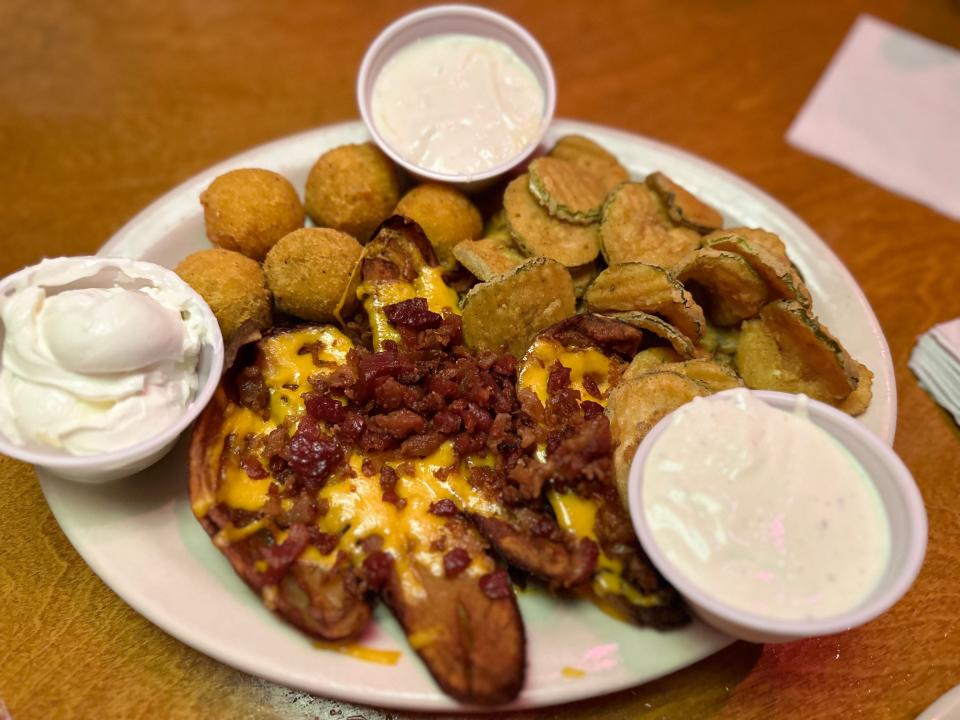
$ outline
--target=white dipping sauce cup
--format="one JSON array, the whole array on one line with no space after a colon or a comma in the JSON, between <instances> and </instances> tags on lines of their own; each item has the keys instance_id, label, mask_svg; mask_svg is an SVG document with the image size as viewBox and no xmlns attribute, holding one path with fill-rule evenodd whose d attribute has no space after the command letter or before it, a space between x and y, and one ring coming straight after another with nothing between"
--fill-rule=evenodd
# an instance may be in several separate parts
<instances>
[{"instance_id":1,"label":"white dipping sauce cup","mask_svg":"<svg viewBox=\"0 0 960 720\"><path fill-rule=\"evenodd\" d=\"M860 604L848 611L831 616L808 620L789 620L773 618L730 607L693 583L687 575L668 559L658 544L647 521L643 500L644 464L658 438L673 420L673 412L662 419L642 441L632 462L628 480L628 504L634 527L650 560L686 600L693 611L705 622L734 637L753 642L784 642L842 632L872 620L893 606L907 591L918 574L924 558L927 540L927 519L922 498L910 472L893 450L856 419L825 403L808 399L808 413L810 420L835 438L859 461L877 490L886 512L890 529L890 553L885 570L875 588ZM754 390L751 395L776 408L790 412L796 407L798 395L779 392ZM708 401L725 400L726 392L704 398Z\"/></svg>"},{"instance_id":2,"label":"white dipping sauce cup","mask_svg":"<svg viewBox=\"0 0 960 720\"><path fill-rule=\"evenodd\" d=\"M216 317L203 299L173 271L142 261L134 261L124 258L121 262L133 266L139 264L150 265L153 273L161 273L166 280L192 299L190 311L200 313L206 336L198 360L198 387L195 395L176 422L169 426L158 428L153 437L117 450L89 455L74 455L62 450L34 445L25 446L15 444L0 432L0 453L28 462L57 476L85 483L102 483L131 475L155 463L171 449L182 432L194 421L210 400L221 378L224 360L224 349L222 336ZM88 268L114 268L117 263L110 258L81 256L58 258L56 262L81 264ZM0 295L27 282L27 276L35 269L31 266L0 280ZM2 347L4 328L0 322L0 367L2 367Z\"/></svg>"},{"instance_id":3,"label":"white dipping sauce cup","mask_svg":"<svg viewBox=\"0 0 960 720\"><path fill-rule=\"evenodd\" d=\"M375 143L398 165L419 180L452 183L465 192L480 191L525 161L540 144L553 118L556 102L556 83L552 67L543 49L531 34L510 18L480 7L454 4L433 6L405 15L383 30L368 48L361 65L357 82L357 99L361 115ZM544 92L544 104L540 133L523 150L500 164L478 173L458 175L440 173L423 168L404 159L381 136L374 121L371 106L374 84L383 66L398 51L418 40L440 34L467 34L498 40L511 48L533 73Z\"/></svg>"}]
</instances>

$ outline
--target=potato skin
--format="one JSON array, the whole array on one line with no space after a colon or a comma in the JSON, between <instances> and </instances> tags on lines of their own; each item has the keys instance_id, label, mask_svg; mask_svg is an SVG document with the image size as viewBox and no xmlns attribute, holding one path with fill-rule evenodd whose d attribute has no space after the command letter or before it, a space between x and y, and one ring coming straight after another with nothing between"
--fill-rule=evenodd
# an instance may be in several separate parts
<instances>
[{"instance_id":1,"label":"potato skin","mask_svg":"<svg viewBox=\"0 0 960 720\"><path fill-rule=\"evenodd\" d=\"M261 262L268 251L280 238L304 224L304 210L296 191L286 178L271 171L260 169L239 169L218 176L199 197L203 208L207 236L214 245L241 253Z\"/></svg>"},{"instance_id":2,"label":"potato skin","mask_svg":"<svg viewBox=\"0 0 960 720\"><path fill-rule=\"evenodd\" d=\"M347 233L365 244L383 220L391 214L400 196L399 180L393 164L373 143L350 144L337 147L322 154L311 169L306 183L305 204L307 213L317 226L331 228Z\"/></svg>"},{"instance_id":3,"label":"potato skin","mask_svg":"<svg viewBox=\"0 0 960 720\"><path fill-rule=\"evenodd\" d=\"M416 221L423 229L432 245L443 267L448 270L453 268L457 261L453 254L453 247L463 240L475 240L481 237L483 226L481 214L474 204L461 192L455 188L437 183L426 183L414 187L402 197L396 207L395 212Z\"/></svg>"},{"instance_id":4,"label":"potato skin","mask_svg":"<svg viewBox=\"0 0 960 720\"><path fill-rule=\"evenodd\" d=\"M272 309L271 294L266 285L266 278L259 263L237 252L218 248L195 252L176 265L175 272L205 300L216 316L225 340L228 342L242 325L250 322L259 330L267 329L272 323Z\"/></svg>"},{"instance_id":5,"label":"potato skin","mask_svg":"<svg viewBox=\"0 0 960 720\"><path fill-rule=\"evenodd\" d=\"M307 320L330 322L336 319L335 312L342 297L351 280L352 272L362 253L361 245L348 234L328 228L303 228L286 235L269 252L263 266L268 286L273 293L278 308L284 312Z\"/></svg>"}]
</instances>

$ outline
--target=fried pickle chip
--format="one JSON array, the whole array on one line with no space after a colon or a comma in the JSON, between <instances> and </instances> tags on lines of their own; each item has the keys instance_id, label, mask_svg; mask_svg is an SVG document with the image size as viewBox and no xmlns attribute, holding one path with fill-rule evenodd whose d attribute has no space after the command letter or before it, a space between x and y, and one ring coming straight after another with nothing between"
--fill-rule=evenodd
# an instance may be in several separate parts
<instances>
[{"instance_id":1,"label":"fried pickle chip","mask_svg":"<svg viewBox=\"0 0 960 720\"><path fill-rule=\"evenodd\" d=\"M629 366L632 377L627 379L631 379L647 373L667 364L680 362L684 359L671 347L661 346L644 349L635 355Z\"/></svg>"},{"instance_id":2,"label":"fried pickle chip","mask_svg":"<svg viewBox=\"0 0 960 720\"><path fill-rule=\"evenodd\" d=\"M857 365L833 336L809 311L797 303L783 300L768 304L756 319L745 321L742 326L736 357L736 366L747 387L805 394L813 398L836 406L842 403L856 388L860 373Z\"/></svg>"},{"instance_id":3,"label":"fried pickle chip","mask_svg":"<svg viewBox=\"0 0 960 720\"><path fill-rule=\"evenodd\" d=\"M580 266L567 268L571 276L573 282L575 294L578 299L583 297L586 290L600 272L596 262L592 262Z\"/></svg>"},{"instance_id":4,"label":"fried pickle chip","mask_svg":"<svg viewBox=\"0 0 960 720\"><path fill-rule=\"evenodd\" d=\"M593 261L599 253L599 238L596 225L575 225L550 216L529 191L529 176L524 174L511 182L506 189L503 202L510 231L520 248L530 255L550 258L567 267L576 267Z\"/></svg>"},{"instance_id":5,"label":"fried pickle chip","mask_svg":"<svg viewBox=\"0 0 960 720\"><path fill-rule=\"evenodd\" d=\"M464 240L453 247L453 255L465 268L482 281L493 280L511 271L523 263L528 258L519 250L506 228L478 240Z\"/></svg>"},{"instance_id":6,"label":"fried pickle chip","mask_svg":"<svg viewBox=\"0 0 960 720\"><path fill-rule=\"evenodd\" d=\"M669 346L677 356L677 360L693 358L697 355L696 347L693 342L673 325L660 317L641 311L605 313L609 316L637 327L659 338L663 341L660 346Z\"/></svg>"},{"instance_id":7,"label":"fried pickle chip","mask_svg":"<svg viewBox=\"0 0 960 720\"><path fill-rule=\"evenodd\" d=\"M656 365L651 358L636 356L623 374L623 381L635 379L654 370L660 372L672 372L682 375L698 382L714 393L743 386L743 381L731 370L711 360L698 358L676 362L667 361Z\"/></svg>"},{"instance_id":8,"label":"fried pickle chip","mask_svg":"<svg viewBox=\"0 0 960 720\"><path fill-rule=\"evenodd\" d=\"M723 328L717 326L707 321L703 337L697 347L698 356L710 357L723 366L735 370L735 357L739 341L740 331L740 326Z\"/></svg>"},{"instance_id":9,"label":"fried pickle chip","mask_svg":"<svg viewBox=\"0 0 960 720\"><path fill-rule=\"evenodd\" d=\"M434 249L443 268L448 271L453 269L457 261L453 253L453 247L463 240L475 240L481 236L482 228L482 219L479 211L467 196L452 186L436 183L424 183L409 190L400 200L395 209L395 213L411 218L421 226Z\"/></svg>"},{"instance_id":10,"label":"fried pickle chip","mask_svg":"<svg viewBox=\"0 0 960 720\"><path fill-rule=\"evenodd\" d=\"M872 393L873 373L864 364L857 362L858 375L857 388L838 405L838 408L853 416L858 416L866 411L872 399Z\"/></svg>"},{"instance_id":11,"label":"fried pickle chip","mask_svg":"<svg viewBox=\"0 0 960 720\"><path fill-rule=\"evenodd\" d=\"M705 322L703 312L690 293L668 272L660 267L643 263L635 262L613 265L601 272L585 292L584 299L587 309L594 312L640 311L661 316L666 319L695 343L700 340Z\"/></svg>"},{"instance_id":12,"label":"fried pickle chip","mask_svg":"<svg viewBox=\"0 0 960 720\"><path fill-rule=\"evenodd\" d=\"M620 163L616 157L592 140L581 135L568 135L559 139L555 146L549 151L548 156L569 162L595 175L602 181L605 191L609 192L618 185L629 180L629 173Z\"/></svg>"},{"instance_id":13,"label":"fried pickle chip","mask_svg":"<svg viewBox=\"0 0 960 720\"><path fill-rule=\"evenodd\" d=\"M762 247L753 244L741 235L724 230L708 234L703 239L703 247L738 254L748 263L766 283L773 297L796 301L805 307L810 307L812 300L809 292L800 276L788 260Z\"/></svg>"},{"instance_id":14,"label":"fried pickle chip","mask_svg":"<svg viewBox=\"0 0 960 720\"><path fill-rule=\"evenodd\" d=\"M466 344L470 347L496 349L506 345L516 357L522 357L534 336L542 330L574 314L576 302L571 277L564 267L555 261L543 257L530 259L509 274L496 280L479 284L468 293L463 302L463 332Z\"/></svg>"},{"instance_id":15,"label":"fried pickle chip","mask_svg":"<svg viewBox=\"0 0 960 720\"><path fill-rule=\"evenodd\" d=\"M698 300L711 321L721 327L735 326L744 319L755 317L767 300L767 286L758 273L738 254L707 248L703 248L689 255L675 270L676 277Z\"/></svg>"},{"instance_id":16,"label":"fried pickle chip","mask_svg":"<svg viewBox=\"0 0 960 720\"><path fill-rule=\"evenodd\" d=\"M778 235L763 229L742 227L737 227L724 230L723 233L735 234L741 236L754 246L762 248L785 259L789 259L785 245Z\"/></svg>"},{"instance_id":17,"label":"fried pickle chip","mask_svg":"<svg viewBox=\"0 0 960 720\"><path fill-rule=\"evenodd\" d=\"M599 231L603 256L610 265L631 262L642 262L670 268L700 246L701 239L698 233L688 228L673 226L660 199L651 189L641 183L624 183L609 195L602 209Z\"/></svg>"},{"instance_id":18,"label":"fried pickle chip","mask_svg":"<svg viewBox=\"0 0 960 720\"><path fill-rule=\"evenodd\" d=\"M661 172L656 172L647 176L645 181L648 186L655 191L665 204L669 216L675 223L692 229L700 233L705 234L723 227L723 218L715 209L700 200L680 185Z\"/></svg>"},{"instance_id":19,"label":"fried pickle chip","mask_svg":"<svg viewBox=\"0 0 960 720\"><path fill-rule=\"evenodd\" d=\"M623 502L627 500L627 479L631 462L641 441L657 422L672 411L696 397L710 395L710 390L701 382L676 372L659 372L655 370L629 380L624 380L610 392L605 412L609 420L614 448L613 460L615 477Z\"/></svg>"},{"instance_id":20,"label":"fried pickle chip","mask_svg":"<svg viewBox=\"0 0 960 720\"><path fill-rule=\"evenodd\" d=\"M576 224L591 224L599 219L602 206L607 195L607 190L602 179L592 173L570 162L553 157L542 157L533 161L529 166L529 190L551 216Z\"/></svg>"}]
</instances>

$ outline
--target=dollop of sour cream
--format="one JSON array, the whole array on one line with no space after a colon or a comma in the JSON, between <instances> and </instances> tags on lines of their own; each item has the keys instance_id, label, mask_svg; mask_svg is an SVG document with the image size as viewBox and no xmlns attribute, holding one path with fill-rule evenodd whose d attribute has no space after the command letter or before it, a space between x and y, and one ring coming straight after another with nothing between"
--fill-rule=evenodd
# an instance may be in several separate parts
<instances>
[{"instance_id":1,"label":"dollop of sour cream","mask_svg":"<svg viewBox=\"0 0 960 720\"><path fill-rule=\"evenodd\" d=\"M401 49L387 61L374 81L371 110L375 127L385 142L405 160L427 170L450 175L475 175L510 160L536 141L542 128L545 93L531 70L507 44L494 39L464 34L441 34L419 40Z\"/></svg>"},{"instance_id":2,"label":"dollop of sour cream","mask_svg":"<svg viewBox=\"0 0 960 720\"><path fill-rule=\"evenodd\" d=\"M851 610L869 595L884 573L890 550L890 528L882 501L862 466L838 441L807 418L803 402L793 414L779 410L752 396L747 390L737 390L712 399L698 398L678 410L664 432L656 440L643 466L642 495L646 519L656 543L672 563L698 588L730 607L771 618L790 620L817 619Z\"/></svg>"},{"instance_id":3,"label":"dollop of sour cream","mask_svg":"<svg viewBox=\"0 0 960 720\"><path fill-rule=\"evenodd\" d=\"M0 297L0 309L4 330L0 372L0 430L14 444L52 447L80 456L121 449L145 439L177 421L198 387L197 366L202 344L208 338L196 297L169 271L150 263L122 259L56 258L24 270Z\"/></svg>"}]
</instances>

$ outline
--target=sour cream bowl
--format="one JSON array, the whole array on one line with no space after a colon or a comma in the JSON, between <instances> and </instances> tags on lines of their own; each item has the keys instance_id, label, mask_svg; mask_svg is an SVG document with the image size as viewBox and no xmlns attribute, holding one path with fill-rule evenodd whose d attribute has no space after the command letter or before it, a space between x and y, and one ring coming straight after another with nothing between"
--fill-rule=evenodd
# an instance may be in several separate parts
<instances>
[{"instance_id":1,"label":"sour cream bowl","mask_svg":"<svg viewBox=\"0 0 960 720\"><path fill-rule=\"evenodd\" d=\"M647 462L662 436L675 420L679 410L663 418L642 441L632 462L628 482L628 504L634 527L647 554L666 579L680 592L696 615L709 624L734 637L753 642L777 643L842 632L872 620L893 606L907 591L918 574L924 557L927 538L927 519L922 499L909 471L893 450L855 419L831 406L792 394L768 391L750 391L751 396L774 408L793 413L799 403L806 403L806 415L812 423L825 431L859 463L881 504L889 530L889 550L878 578L863 587L863 597L848 609L812 617L786 618L744 608L724 595L723 588L712 591L675 553L671 554L663 544L664 533L654 529L644 491L645 482L653 477ZM702 399L706 403L730 402L733 390ZM778 448L765 448L775 454Z\"/></svg>"},{"instance_id":2,"label":"sour cream bowl","mask_svg":"<svg viewBox=\"0 0 960 720\"><path fill-rule=\"evenodd\" d=\"M179 313L196 331L196 348L193 390L183 406L166 414L165 422L158 422L155 413L150 413L138 424L145 425L145 432L137 432L130 443L119 443L102 451L77 453L21 435L17 439L0 431L0 453L28 462L54 475L85 483L100 483L131 475L153 464L170 450L180 435L198 416L212 396L220 380L224 359L223 341L216 318L203 299L172 271L152 263L118 258L84 257L65 257L45 261L41 264L25 268L0 280L0 299L6 303L25 290L41 286L50 298L63 291L122 287L131 289L162 286L184 301ZM109 358L103 347L94 345L88 354L78 350L81 366L92 358ZM11 329L0 323L0 369L5 367L4 346ZM94 381L114 382L117 374L93 370ZM145 337L150 334L149 328L137 327L151 353L159 346ZM144 318L143 313L134 308L134 321ZM83 333L76 333L70 342L82 339ZM10 410L5 399L3 411L6 415ZM150 402L144 402L144 408L156 407ZM31 379L43 382L48 380L39 377Z\"/></svg>"},{"instance_id":3,"label":"sour cream bowl","mask_svg":"<svg viewBox=\"0 0 960 720\"><path fill-rule=\"evenodd\" d=\"M417 179L451 183L468 192L479 191L526 160L540 144L553 117L556 101L556 84L552 68L544 51L531 34L510 18L483 8L466 5L440 5L426 8L403 16L385 29L371 44L362 61L357 82L357 98L361 115L374 141L396 163ZM446 36L468 36L505 49L517 61L508 63L515 70L521 70L515 79L522 82L528 74L542 92L534 124L527 128L511 148L477 147L476 156L488 155L483 168L437 168L434 161L438 154L423 145L445 130L435 128L423 133L424 137L411 140L417 151L406 150L379 121L375 98L378 77L398 55L428 41L440 39ZM392 109L391 114L420 112L429 117L435 114L425 104L440 102L447 97L480 96L483 92L465 93L463 88L454 87L436 98L421 97L407 105ZM461 133L473 122L469 115L477 109L468 102L464 106L450 107L442 104L441 109L462 120L454 130L459 152L467 151ZM501 81L511 68L501 66L498 73L488 73L484 84ZM433 80L457 74L468 76L460 65L455 73L444 73L442 69L433 73ZM506 96L517 90L511 80L496 94ZM508 124L510 132L515 129L511 120ZM473 121L474 128L484 124Z\"/></svg>"}]
</instances>

